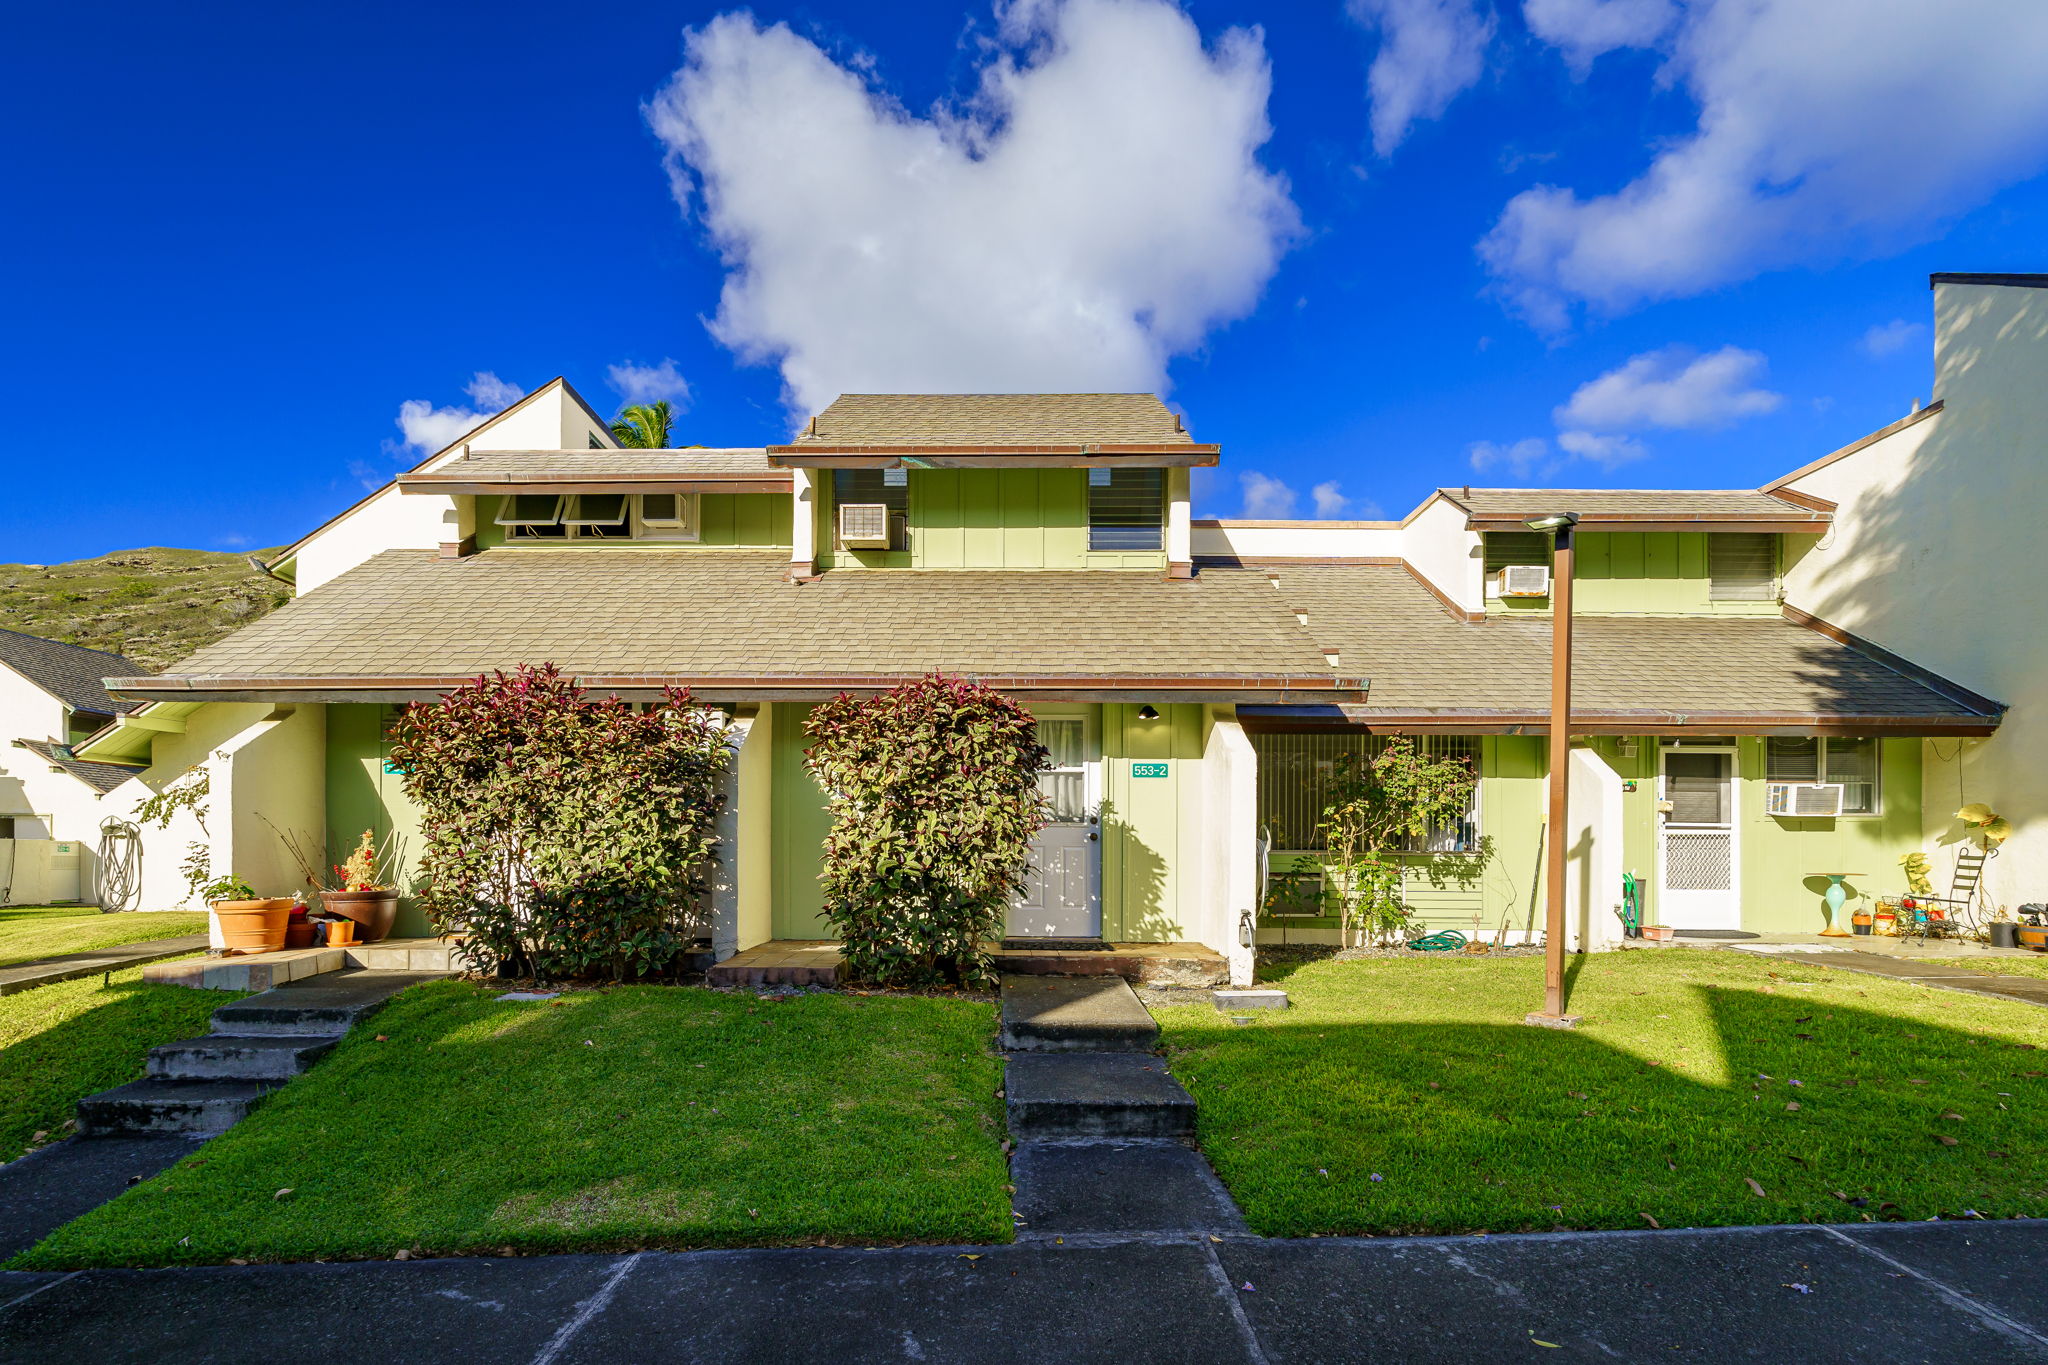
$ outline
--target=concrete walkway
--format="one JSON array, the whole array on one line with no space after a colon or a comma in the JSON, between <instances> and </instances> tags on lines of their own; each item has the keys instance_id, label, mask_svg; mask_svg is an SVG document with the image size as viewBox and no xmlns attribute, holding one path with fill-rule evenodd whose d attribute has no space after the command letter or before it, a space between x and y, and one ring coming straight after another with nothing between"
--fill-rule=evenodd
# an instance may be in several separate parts
<instances>
[{"instance_id":1,"label":"concrete walkway","mask_svg":"<svg viewBox=\"0 0 2048 1365\"><path fill-rule=\"evenodd\" d=\"M207 933L199 933L142 941L113 947L57 956L0 968L0 997L36 987L162 960L204 950L209 942Z\"/></svg>"},{"instance_id":2,"label":"concrete walkway","mask_svg":"<svg viewBox=\"0 0 2048 1365\"><path fill-rule=\"evenodd\" d=\"M0 1360L273 1362L279 1360L499 1362L762 1361L1182 1362L1576 1360L2048 1361L2048 1288L2037 1269L2048 1254L2048 1221L1409 1238L1270 1241L1239 1236L1123 1239L1077 1237L1009 1246L705 1252L0 1275Z\"/></svg>"},{"instance_id":3,"label":"concrete walkway","mask_svg":"<svg viewBox=\"0 0 2048 1365\"><path fill-rule=\"evenodd\" d=\"M1994 974L1989 971L1973 970L1947 961L1925 962L1892 955L1853 950L1790 946L1722 945L1753 955L1853 971L1931 987L2038 1005L2048 1006L2048 979Z\"/></svg>"}]
</instances>

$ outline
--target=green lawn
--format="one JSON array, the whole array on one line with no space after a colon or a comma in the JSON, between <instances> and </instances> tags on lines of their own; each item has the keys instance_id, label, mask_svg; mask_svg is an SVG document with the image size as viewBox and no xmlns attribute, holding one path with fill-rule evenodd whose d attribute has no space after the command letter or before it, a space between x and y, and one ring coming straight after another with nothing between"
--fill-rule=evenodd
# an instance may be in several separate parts
<instances>
[{"instance_id":1,"label":"green lawn","mask_svg":"<svg viewBox=\"0 0 2048 1365\"><path fill-rule=\"evenodd\" d=\"M1570 1005L1586 1019L1575 1032L1530 1028L1519 1021L1542 997L1541 959L1375 960L1309 963L1284 976L1294 1007L1237 1024L1207 1005L1157 1009L1174 1072L1198 1099L1201 1144L1257 1231L1268 1235L1597 1228L1925 1218L1973 1209L1987 1217L2048 1215L2048 1050L2048 1011L1723 951L1607 953L1579 961Z\"/></svg>"},{"instance_id":2,"label":"green lawn","mask_svg":"<svg viewBox=\"0 0 2048 1365\"><path fill-rule=\"evenodd\" d=\"M2048 956L2023 958L1985 955L1966 955L1957 956L1914 958L1914 961L1992 974L2044 978L2048 978Z\"/></svg>"},{"instance_id":3,"label":"green lawn","mask_svg":"<svg viewBox=\"0 0 2048 1365\"><path fill-rule=\"evenodd\" d=\"M0 998L0 1161L21 1155L39 1131L59 1136L81 1098L141 1077L147 1052L152 1046L207 1033L213 1008L239 997L236 993L142 984L140 967L113 973L105 985L98 976L36 988Z\"/></svg>"},{"instance_id":4,"label":"green lawn","mask_svg":"<svg viewBox=\"0 0 2048 1365\"><path fill-rule=\"evenodd\" d=\"M991 1005L951 999L813 994L777 1002L692 988L648 986L568 993L547 1004L496 1002L493 988L443 981L402 994L325 1060L195 1157L59 1231L15 1264L43 1267L389 1256L400 1248L435 1253L899 1241L1000 1241L1011 1235Z\"/></svg>"},{"instance_id":5,"label":"green lawn","mask_svg":"<svg viewBox=\"0 0 2048 1365\"><path fill-rule=\"evenodd\" d=\"M0 968L52 956L91 951L140 941L205 932L208 917L205 911L104 914L92 906L0 907Z\"/></svg>"}]
</instances>

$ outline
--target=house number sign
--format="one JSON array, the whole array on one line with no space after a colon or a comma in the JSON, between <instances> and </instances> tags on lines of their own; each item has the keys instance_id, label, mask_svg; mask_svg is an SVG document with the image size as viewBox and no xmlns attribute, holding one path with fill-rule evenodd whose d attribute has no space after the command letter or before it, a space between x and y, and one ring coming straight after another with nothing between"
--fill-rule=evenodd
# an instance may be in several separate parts
<instances>
[{"instance_id":1,"label":"house number sign","mask_svg":"<svg viewBox=\"0 0 2048 1365\"><path fill-rule=\"evenodd\" d=\"M1165 762L1132 762L1132 776L1137 779L1152 778L1167 778L1169 764Z\"/></svg>"}]
</instances>

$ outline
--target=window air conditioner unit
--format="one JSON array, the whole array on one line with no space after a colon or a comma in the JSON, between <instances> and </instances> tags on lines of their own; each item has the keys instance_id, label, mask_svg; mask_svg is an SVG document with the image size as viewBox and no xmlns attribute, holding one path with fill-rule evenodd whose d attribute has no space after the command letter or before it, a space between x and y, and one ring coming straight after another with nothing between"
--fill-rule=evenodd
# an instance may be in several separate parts
<instances>
[{"instance_id":1,"label":"window air conditioner unit","mask_svg":"<svg viewBox=\"0 0 2048 1365\"><path fill-rule=\"evenodd\" d=\"M842 545L850 549L889 549L891 544L890 525L890 510L887 504L873 503L849 503L840 505L837 510L838 535Z\"/></svg>"},{"instance_id":2,"label":"window air conditioner unit","mask_svg":"<svg viewBox=\"0 0 2048 1365\"><path fill-rule=\"evenodd\" d=\"M1550 568L1546 565L1510 565L1496 570L1497 595L1504 598L1544 598L1550 595Z\"/></svg>"},{"instance_id":3,"label":"window air conditioner unit","mask_svg":"<svg viewBox=\"0 0 2048 1365\"><path fill-rule=\"evenodd\" d=\"M1845 789L1842 784L1773 782L1766 785L1766 813L1772 816L1791 818L1825 818L1841 816Z\"/></svg>"}]
</instances>

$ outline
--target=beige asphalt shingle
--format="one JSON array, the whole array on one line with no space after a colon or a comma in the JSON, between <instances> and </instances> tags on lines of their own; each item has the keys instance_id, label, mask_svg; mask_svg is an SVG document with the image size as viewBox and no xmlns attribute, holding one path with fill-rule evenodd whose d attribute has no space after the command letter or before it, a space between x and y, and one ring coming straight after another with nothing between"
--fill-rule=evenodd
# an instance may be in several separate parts
<instances>
[{"instance_id":1,"label":"beige asphalt shingle","mask_svg":"<svg viewBox=\"0 0 2048 1365\"><path fill-rule=\"evenodd\" d=\"M552 451L478 451L434 469L431 477L492 482L532 478L583 478L596 479L652 475L684 478L706 475L743 474L773 476L785 472L771 467L762 448L698 448L673 450L607 449Z\"/></svg>"},{"instance_id":2,"label":"beige asphalt shingle","mask_svg":"<svg viewBox=\"0 0 2048 1365\"><path fill-rule=\"evenodd\" d=\"M842 394L805 427L794 443L848 446L1011 446L1190 443L1192 439L1157 396L1146 393L1088 394Z\"/></svg>"},{"instance_id":3,"label":"beige asphalt shingle","mask_svg":"<svg viewBox=\"0 0 2048 1365\"><path fill-rule=\"evenodd\" d=\"M733 676L948 672L1082 676L1298 675L1328 680L1325 660L1260 577L1242 573L1177 584L1149 571L840 570L805 586L786 583L786 553L710 550L565 550L520 547L446 561L427 551L389 550L177 665L177 676L451 676L546 660L583 675Z\"/></svg>"},{"instance_id":4,"label":"beige asphalt shingle","mask_svg":"<svg viewBox=\"0 0 2048 1365\"><path fill-rule=\"evenodd\" d=\"M1709 518L1744 519L1815 516L1811 510L1755 490L1627 490L1444 488L1437 491L1474 516L1484 518L1532 518L1560 512L1574 512L1586 517L1653 517L1673 519Z\"/></svg>"}]
</instances>

